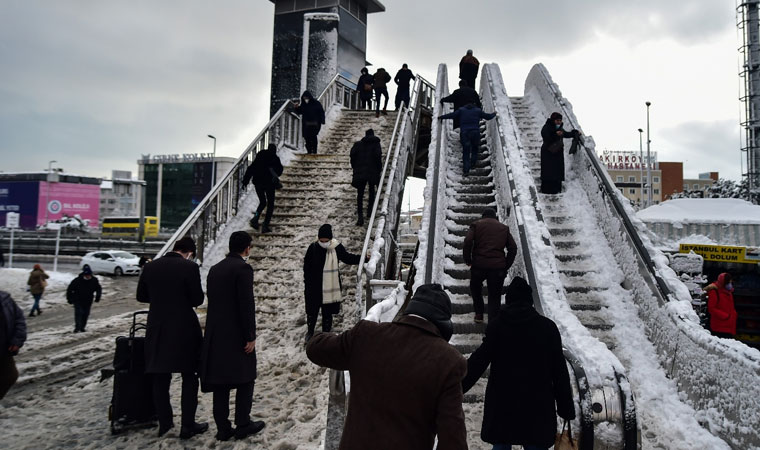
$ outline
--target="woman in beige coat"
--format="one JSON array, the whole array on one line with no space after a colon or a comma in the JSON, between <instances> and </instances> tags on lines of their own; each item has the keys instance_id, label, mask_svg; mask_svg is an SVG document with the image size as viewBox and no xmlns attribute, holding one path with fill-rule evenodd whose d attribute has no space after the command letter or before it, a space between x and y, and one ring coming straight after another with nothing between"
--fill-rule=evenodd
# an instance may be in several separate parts
<instances>
[{"instance_id":1,"label":"woman in beige coat","mask_svg":"<svg viewBox=\"0 0 760 450\"><path fill-rule=\"evenodd\" d=\"M35 316L35 311L37 315L42 314L39 303L47 285L47 280L49 277L41 267L39 264L35 264L27 283L30 287L29 289L34 299L34 303L30 313L29 317Z\"/></svg>"}]
</instances>

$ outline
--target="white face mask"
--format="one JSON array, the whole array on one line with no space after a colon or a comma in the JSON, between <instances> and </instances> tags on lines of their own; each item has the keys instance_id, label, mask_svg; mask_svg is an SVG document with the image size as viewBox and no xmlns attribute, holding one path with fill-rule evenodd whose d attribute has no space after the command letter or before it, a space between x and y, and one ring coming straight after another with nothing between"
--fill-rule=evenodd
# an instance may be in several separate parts
<instances>
[{"instance_id":1,"label":"white face mask","mask_svg":"<svg viewBox=\"0 0 760 450\"><path fill-rule=\"evenodd\" d=\"M318 242L321 248L328 249L331 243L331 241L325 242L318 241Z\"/></svg>"},{"instance_id":2,"label":"white face mask","mask_svg":"<svg viewBox=\"0 0 760 450\"><path fill-rule=\"evenodd\" d=\"M304 98L304 103L308 104L310 100L308 99L310 98Z\"/></svg>"}]
</instances>

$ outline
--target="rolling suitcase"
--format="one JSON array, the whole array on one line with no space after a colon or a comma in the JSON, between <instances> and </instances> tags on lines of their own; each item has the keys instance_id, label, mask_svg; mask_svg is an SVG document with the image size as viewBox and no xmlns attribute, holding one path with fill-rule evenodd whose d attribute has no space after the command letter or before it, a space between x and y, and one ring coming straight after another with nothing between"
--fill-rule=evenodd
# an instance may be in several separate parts
<instances>
[{"instance_id":1,"label":"rolling suitcase","mask_svg":"<svg viewBox=\"0 0 760 450\"><path fill-rule=\"evenodd\" d=\"M114 379L112 400L109 409L109 416L112 434L118 434L128 429L157 426L157 419L152 394L152 376L145 374L145 361L144 354L145 336L136 336L138 331L146 329L146 322L138 322L138 316L147 316L147 311L134 312L132 325L127 336L116 337L116 347L114 355L113 370Z\"/></svg>"}]
</instances>

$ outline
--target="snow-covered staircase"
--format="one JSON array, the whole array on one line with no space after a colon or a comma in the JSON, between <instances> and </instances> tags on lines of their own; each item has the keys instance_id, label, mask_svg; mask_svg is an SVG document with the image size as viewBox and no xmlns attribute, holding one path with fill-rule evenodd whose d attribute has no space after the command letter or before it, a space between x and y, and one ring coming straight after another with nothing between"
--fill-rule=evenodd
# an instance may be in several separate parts
<instances>
[{"instance_id":1,"label":"snow-covered staircase","mask_svg":"<svg viewBox=\"0 0 760 450\"><path fill-rule=\"evenodd\" d=\"M485 136L481 139L478 161L466 176L463 176L462 163L462 151L458 137L455 132L449 140L452 144L447 150L446 155L449 169L446 178L446 194L451 199L446 212L445 265L443 284L452 301L452 320L454 324L454 334L450 342L456 348L466 357L481 344L486 323L474 323L474 309L469 285L470 271L463 259L463 243L471 223L481 218L483 210L488 207L497 208L495 197L490 153L485 143ZM487 371L482 378L464 397L466 414L470 424L477 424L476 428L472 426L468 427L468 436L471 449L483 444L479 436L487 374L491 371ZM487 304L487 290L484 282L483 293ZM481 123L481 136L485 129L485 123Z\"/></svg>"},{"instance_id":2,"label":"snow-covered staircase","mask_svg":"<svg viewBox=\"0 0 760 450\"><path fill-rule=\"evenodd\" d=\"M593 257L589 250L594 247L584 240L588 239L588 231L581 222L579 217L574 216L566 203L568 199L564 192L556 195L539 194L539 199L550 234L550 239L566 296L572 310L584 326L597 338L613 351L616 345L610 331L615 325L606 312L604 297L609 289L610 280L599 276L601 271L600 262ZM520 130L525 151L536 185L540 187L540 148L542 143L540 133L543 123L536 120L539 115L532 111L526 97L510 97L517 124Z\"/></svg>"}]
</instances>

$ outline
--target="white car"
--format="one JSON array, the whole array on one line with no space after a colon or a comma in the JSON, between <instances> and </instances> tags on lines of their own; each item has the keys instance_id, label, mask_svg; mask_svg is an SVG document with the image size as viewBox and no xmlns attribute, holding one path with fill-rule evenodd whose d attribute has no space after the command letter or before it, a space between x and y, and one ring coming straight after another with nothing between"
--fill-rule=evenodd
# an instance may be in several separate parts
<instances>
[{"instance_id":1,"label":"white car","mask_svg":"<svg viewBox=\"0 0 760 450\"><path fill-rule=\"evenodd\" d=\"M89 266L93 273L97 273L112 274L116 276L120 276L125 274L134 275L138 275L140 272L139 262L140 258L136 255L123 251L110 250L106 251L97 251L88 253L82 257L79 268L83 269L85 265Z\"/></svg>"}]
</instances>

